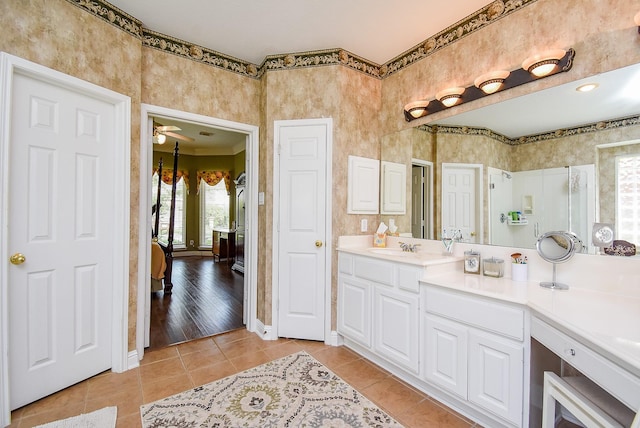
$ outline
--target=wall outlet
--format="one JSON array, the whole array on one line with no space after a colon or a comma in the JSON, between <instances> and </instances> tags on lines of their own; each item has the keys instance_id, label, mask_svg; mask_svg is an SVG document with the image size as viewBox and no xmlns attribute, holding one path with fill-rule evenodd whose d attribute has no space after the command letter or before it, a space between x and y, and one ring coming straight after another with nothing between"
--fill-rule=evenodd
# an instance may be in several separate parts
<instances>
[{"instance_id":1,"label":"wall outlet","mask_svg":"<svg viewBox=\"0 0 640 428\"><path fill-rule=\"evenodd\" d=\"M367 219L361 219L361 232L367 232L368 227L368 223Z\"/></svg>"}]
</instances>

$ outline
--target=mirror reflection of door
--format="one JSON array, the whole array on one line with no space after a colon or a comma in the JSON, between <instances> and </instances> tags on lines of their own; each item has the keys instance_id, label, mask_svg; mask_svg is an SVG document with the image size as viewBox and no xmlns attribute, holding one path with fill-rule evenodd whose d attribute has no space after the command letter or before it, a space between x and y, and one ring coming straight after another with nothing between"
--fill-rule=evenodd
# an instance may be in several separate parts
<instances>
[{"instance_id":1,"label":"mirror reflection of door","mask_svg":"<svg viewBox=\"0 0 640 428\"><path fill-rule=\"evenodd\" d=\"M442 163L442 219L443 235L453 236L456 231L461 231L463 242L476 243L481 243L481 216L478 210L478 201L482 201L481 189L482 173L482 165L466 164Z\"/></svg>"},{"instance_id":2,"label":"mirror reflection of door","mask_svg":"<svg viewBox=\"0 0 640 428\"><path fill-rule=\"evenodd\" d=\"M418 160L414 160L412 165L411 188L411 229L412 237L424 239L433 239L433 213L432 202L433 198L432 191L432 163Z\"/></svg>"}]
</instances>

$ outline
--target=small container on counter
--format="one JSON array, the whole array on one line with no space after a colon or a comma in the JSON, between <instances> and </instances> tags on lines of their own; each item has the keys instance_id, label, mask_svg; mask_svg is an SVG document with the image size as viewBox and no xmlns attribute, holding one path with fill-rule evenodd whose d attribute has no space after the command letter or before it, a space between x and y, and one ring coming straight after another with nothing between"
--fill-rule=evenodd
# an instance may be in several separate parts
<instances>
[{"instance_id":1,"label":"small container on counter","mask_svg":"<svg viewBox=\"0 0 640 428\"><path fill-rule=\"evenodd\" d=\"M525 263L511 263L512 273L512 281L525 282L528 280L528 265Z\"/></svg>"},{"instance_id":2,"label":"small container on counter","mask_svg":"<svg viewBox=\"0 0 640 428\"><path fill-rule=\"evenodd\" d=\"M499 278L503 277L504 273L504 260L493 257L483 260L483 275L491 277Z\"/></svg>"},{"instance_id":3,"label":"small container on counter","mask_svg":"<svg viewBox=\"0 0 640 428\"><path fill-rule=\"evenodd\" d=\"M464 252L464 272L474 274L480 274L480 263L481 265L480 253L471 250Z\"/></svg>"}]
</instances>

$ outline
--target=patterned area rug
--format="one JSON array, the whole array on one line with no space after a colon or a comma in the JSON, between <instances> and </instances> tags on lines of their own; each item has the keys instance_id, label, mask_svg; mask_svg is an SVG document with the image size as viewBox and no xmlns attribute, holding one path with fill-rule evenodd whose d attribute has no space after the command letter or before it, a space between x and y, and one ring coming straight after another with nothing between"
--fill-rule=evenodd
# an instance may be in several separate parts
<instances>
[{"instance_id":1,"label":"patterned area rug","mask_svg":"<svg viewBox=\"0 0 640 428\"><path fill-rule=\"evenodd\" d=\"M179 428L202 427L358 427L401 427L401 425L307 353L299 352L220 380L141 406L142 428L174 427Z\"/></svg>"}]
</instances>

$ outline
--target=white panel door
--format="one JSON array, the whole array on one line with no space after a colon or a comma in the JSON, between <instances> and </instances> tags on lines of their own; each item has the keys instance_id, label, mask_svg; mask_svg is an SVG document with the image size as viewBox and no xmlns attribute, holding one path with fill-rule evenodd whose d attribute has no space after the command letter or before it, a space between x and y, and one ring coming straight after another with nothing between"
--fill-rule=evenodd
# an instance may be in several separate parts
<instances>
[{"instance_id":1,"label":"white panel door","mask_svg":"<svg viewBox=\"0 0 640 428\"><path fill-rule=\"evenodd\" d=\"M478 192L476 180L477 169L473 167L466 167L462 166L448 167L443 166L442 172L443 176L442 181L442 225L444 230L460 230L465 242L477 243L479 233L477 221L477 192ZM450 232L448 236L453 236Z\"/></svg>"},{"instance_id":2,"label":"white panel door","mask_svg":"<svg viewBox=\"0 0 640 428\"><path fill-rule=\"evenodd\" d=\"M8 264L10 403L12 410L101 372L111 367L112 347L113 239L114 235L113 216L114 187L113 178L115 112L112 104L17 73L14 78L11 125L8 251L25 255L23 264Z\"/></svg>"},{"instance_id":3,"label":"white panel door","mask_svg":"<svg viewBox=\"0 0 640 428\"><path fill-rule=\"evenodd\" d=\"M316 125L296 125L279 127L279 173L278 264L278 336L312 340L325 340L325 332L326 242L326 157L328 128L325 123Z\"/></svg>"}]
</instances>

